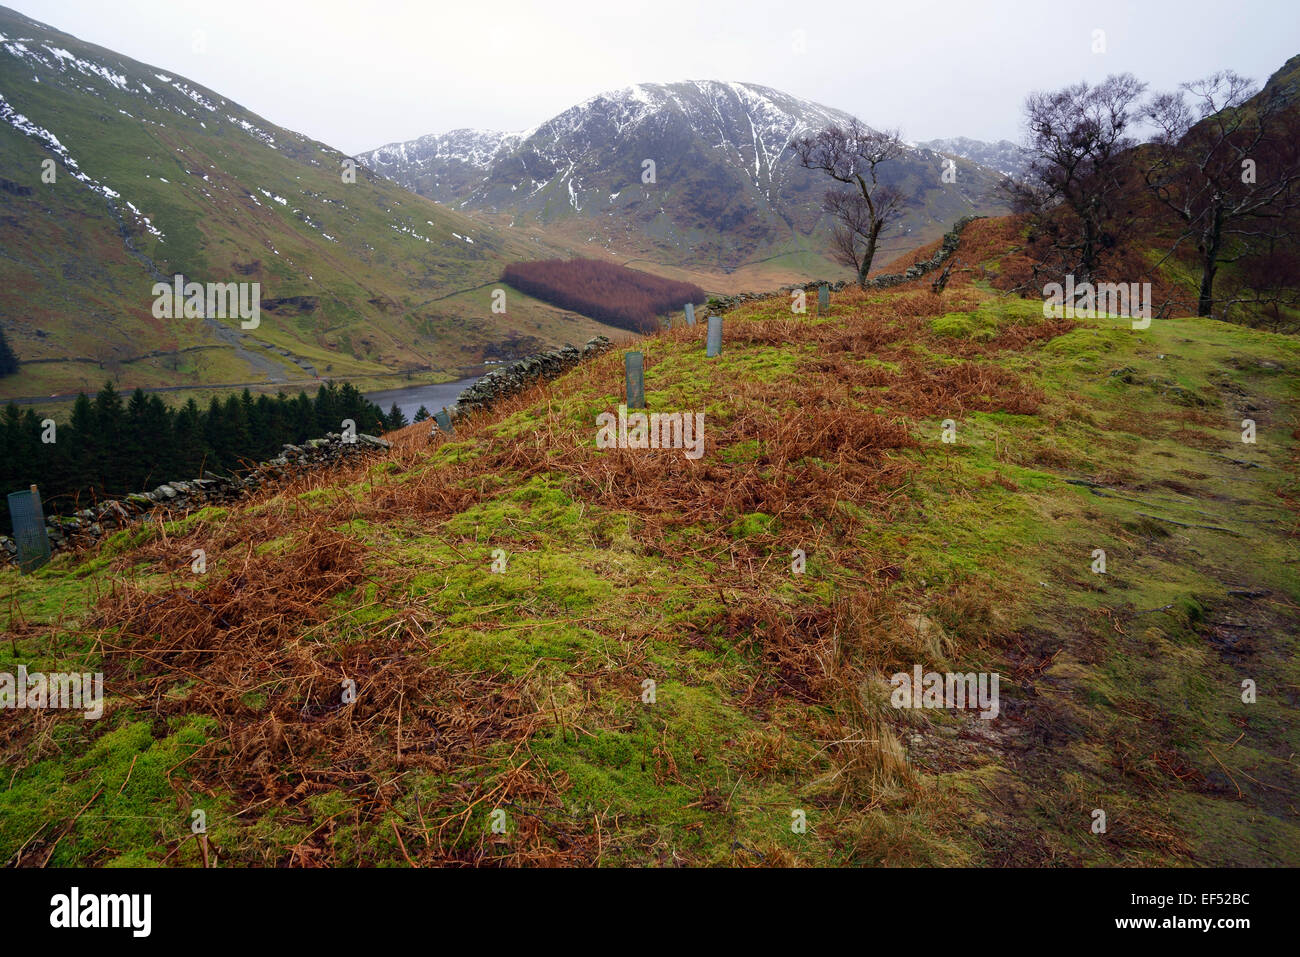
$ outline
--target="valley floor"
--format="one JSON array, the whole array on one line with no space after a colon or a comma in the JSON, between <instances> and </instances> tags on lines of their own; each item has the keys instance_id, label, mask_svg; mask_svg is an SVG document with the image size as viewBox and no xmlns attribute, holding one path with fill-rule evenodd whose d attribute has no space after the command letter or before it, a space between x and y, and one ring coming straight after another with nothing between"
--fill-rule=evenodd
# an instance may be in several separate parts
<instances>
[{"instance_id":1,"label":"valley floor","mask_svg":"<svg viewBox=\"0 0 1300 957\"><path fill-rule=\"evenodd\" d=\"M11 865L908 865L1300 865L1298 481L1300 346L1292 339L1201 319L1044 321L1040 303L998 297L960 275L942 295L919 289L837 295L827 315L790 315L786 300L752 302L726 316L724 354L705 359L702 325L642 339L649 410L705 413L705 452L595 448L597 414L616 411L624 387L621 349L458 425L455 436L429 439L427 423L399 432L390 458L330 474L311 474L232 509L210 509L120 533L95 552L61 557L31 577L0 571L0 671L104 671L108 699L102 720L53 711L10 711L0 725L0 859ZM923 671L998 673L1000 713L891 707L891 675ZM206 551L206 573L191 572L193 550Z\"/></svg>"}]
</instances>

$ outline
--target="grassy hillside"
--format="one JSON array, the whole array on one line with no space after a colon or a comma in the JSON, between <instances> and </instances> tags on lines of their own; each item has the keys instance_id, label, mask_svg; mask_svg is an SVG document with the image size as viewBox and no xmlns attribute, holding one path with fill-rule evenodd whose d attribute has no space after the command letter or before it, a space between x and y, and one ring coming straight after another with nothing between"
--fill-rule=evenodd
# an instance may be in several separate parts
<instances>
[{"instance_id":1,"label":"grassy hillside","mask_svg":"<svg viewBox=\"0 0 1300 957\"><path fill-rule=\"evenodd\" d=\"M555 245L470 220L358 168L354 182L345 182L342 153L277 126L206 89L0 8L0 321L23 366L18 375L0 380L0 399L95 389L110 375L129 388L245 382L294 385L320 377L367 377L406 369L444 378L474 364L518 334L546 344L584 341L604 327L516 295L509 304L534 316L526 332L490 312L490 288L507 262L558 254ZM245 331L235 319L157 319L152 314L154 281L179 272L198 282L260 282L261 326Z\"/></svg>"},{"instance_id":2,"label":"grassy hillside","mask_svg":"<svg viewBox=\"0 0 1300 957\"><path fill-rule=\"evenodd\" d=\"M1296 535L1300 346L1292 339L1208 320L1044 322L1040 303L1009 299L971 282L974 270L958 272L942 296L919 284L869 296L849 289L821 316L791 316L781 300L752 303L727 316L724 355L705 359L702 325L642 339L650 410L705 412L706 454L595 448L595 417L622 399L622 354L609 354L428 441L424 424L403 431L391 458L328 475L315 474L231 509L212 509L121 533L97 551L58 559L31 578L0 572L1 670L103 670L110 700L99 722L55 712L14 711L0 727L6 786L0 793L0 858L10 863L228 865L479 864L799 865L1300 864L1297 785L1300 589ZM999 673L1000 715L890 707L888 677L919 664L926 670ZM194 808L207 812L206 846L189 832ZM188 570L194 548L207 551L206 575ZM1257 443L1241 443L1242 418L1257 422ZM1242 703L1242 680L1256 682L1258 702ZM790 570L794 548L808 556L803 575ZM1094 574L1095 549L1106 550L1106 574Z\"/></svg>"}]
</instances>

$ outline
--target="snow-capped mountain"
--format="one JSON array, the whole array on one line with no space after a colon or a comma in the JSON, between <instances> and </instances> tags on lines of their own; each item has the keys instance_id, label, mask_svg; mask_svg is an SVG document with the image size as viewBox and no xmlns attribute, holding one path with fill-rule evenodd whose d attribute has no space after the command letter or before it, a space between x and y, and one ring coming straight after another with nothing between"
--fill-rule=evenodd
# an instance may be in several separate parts
<instances>
[{"instance_id":1,"label":"snow-capped mountain","mask_svg":"<svg viewBox=\"0 0 1300 957\"><path fill-rule=\"evenodd\" d=\"M993 143L962 137L926 141L918 145L942 154L968 160L1014 178L1021 177L1031 159L1026 149L1010 141L1003 140Z\"/></svg>"},{"instance_id":2,"label":"snow-capped mountain","mask_svg":"<svg viewBox=\"0 0 1300 957\"><path fill-rule=\"evenodd\" d=\"M358 160L380 174L401 182L420 194L444 203L459 201L481 181L483 173L499 155L516 147L525 134L475 129L457 129L444 134L430 134L411 141L389 144L358 156Z\"/></svg>"},{"instance_id":3,"label":"snow-capped mountain","mask_svg":"<svg viewBox=\"0 0 1300 957\"><path fill-rule=\"evenodd\" d=\"M527 132L512 134L465 130L382 147L359 159L412 190L470 212L508 213L518 222L534 221L570 228L585 241L628 250L658 249L664 261L726 269L805 244L810 233L825 222L819 204L833 181L800 167L788 145L793 137L851 120L850 114L756 84L714 81L645 83L591 97ZM943 158L925 147L909 147L904 156L882 171L883 180L904 190L911 199L907 216L891 235L896 248L921 244L961 215L1000 209L990 190L998 178L992 171L962 162L956 183L942 183Z\"/></svg>"},{"instance_id":4,"label":"snow-capped mountain","mask_svg":"<svg viewBox=\"0 0 1300 957\"><path fill-rule=\"evenodd\" d=\"M631 170L641 182L644 159L655 160L657 181L660 165L679 166L690 156L682 156L683 134L712 152L699 158L706 162L724 160L745 176L749 186L769 196L787 180L795 165L781 160L792 137L835 123L848 123L850 115L754 84L699 81L671 84L641 84L619 91L595 95L525 134L514 151L503 156L482 187L475 191L477 203L491 205L500 186L513 187L522 175L532 179L534 193L557 176L568 186L574 209L579 211L586 193L592 198L625 180L628 171L610 169L611 178L602 174L627 146L640 142L646 155Z\"/></svg>"}]
</instances>

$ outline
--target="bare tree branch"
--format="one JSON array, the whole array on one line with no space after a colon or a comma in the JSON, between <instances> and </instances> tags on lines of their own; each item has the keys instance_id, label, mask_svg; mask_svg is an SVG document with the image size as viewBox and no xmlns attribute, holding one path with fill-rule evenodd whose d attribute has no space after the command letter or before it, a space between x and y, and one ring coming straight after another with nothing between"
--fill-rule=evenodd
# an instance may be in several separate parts
<instances>
[{"instance_id":1,"label":"bare tree branch","mask_svg":"<svg viewBox=\"0 0 1300 957\"><path fill-rule=\"evenodd\" d=\"M904 197L896 190L879 182L879 168L902 154L903 145L897 131L877 132L854 119L845 127L833 125L813 134L794 139L790 145L804 168L820 171L851 188L828 191L823 206L836 220L832 238L832 253L837 261L856 269L859 286L864 286L874 258L881 229L901 215Z\"/></svg>"},{"instance_id":2,"label":"bare tree branch","mask_svg":"<svg viewBox=\"0 0 1300 957\"><path fill-rule=\"evenodd\" d=\"M1143 114L1160 129L1142 174L1150 194L1179 221L1181 230L1174 246L1186 239L1194 241L1201 274L1197 308L1199 316L1213 316L1216 303L1214 286L1220 267L1252 256L1281 234L1293 235L1300 202L1300 150L1296 149L1297 121L1283 90L1275 89L1259 100L1250 81L1232 71L1222 71L1200 80L1182 84L1178 91L1159 94L1148 103Z\"/></svg>"},{"instance_id":3,"label":"bare tree branch","mask_svg":"<svg viewBox=\"0 0 1300 957\"><path fill-rule=\"evenodd\" d=\"M1035 92L1024 103L1029 149L1033 157L1022 181L1004 180L1002 187L1016 211L1031 215L1031 235L1042 257L1034 272L1049 271L1056 277L1072 272L1080 281L1090 281L1110 251L1116 247L1132 213L1125 200L1130 175L1125 154L1134 144L1127 131L1134 119L1134 103L1146 87L1128 73L1109 76L1098 86L1080 83L1052 92Z\"/></svg>"}]
</instances>

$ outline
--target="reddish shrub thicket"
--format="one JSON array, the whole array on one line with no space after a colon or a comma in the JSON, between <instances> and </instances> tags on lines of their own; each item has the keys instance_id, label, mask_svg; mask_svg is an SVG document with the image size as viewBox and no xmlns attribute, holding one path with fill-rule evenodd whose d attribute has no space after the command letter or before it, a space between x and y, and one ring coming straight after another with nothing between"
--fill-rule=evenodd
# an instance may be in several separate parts
<instances>
[{"instance_id":1,"label":"reddish shrub thicket","mask_svg":"<svg viewBox=\"0 0 1300 957\"><path fill-rule=\"evenodd\" d=\"M705 292L694 284L671 280L609 262L588 259L556 260L511 263L504 271L502 280L522 292L556 306L578 312L588 317L620 328L646 333L657 328L656 317L683 308L686 303L703 303Z\"/></svg>"}]
</instances>

